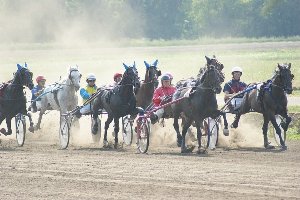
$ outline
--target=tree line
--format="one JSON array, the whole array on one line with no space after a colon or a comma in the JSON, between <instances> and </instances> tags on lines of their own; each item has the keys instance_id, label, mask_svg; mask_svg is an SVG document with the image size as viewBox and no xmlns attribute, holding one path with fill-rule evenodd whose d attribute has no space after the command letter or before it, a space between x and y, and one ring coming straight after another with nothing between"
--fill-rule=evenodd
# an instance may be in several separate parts
<instances>
[{"instance_id":1,"label":"tree line","mask_svg":"<svg viewBox=\"0 0 300 200\"><path fill-rule=\"evenodd\" d=\"M45 41L51 41L55 36L54 31L58 31L61 27L67 27L73 24L87 30L84 34L96 40L99 35L109 35L114 38L117 37L124 37L134 39L146 38L151 40L156 39L195 39L204 37L286 37L300 35L300 0L192 0L83 0L0 0L0 13L3 17L8 15L13 17L23 13L23 18L26 18L24 12L31 12L32 17L28 16L28 20L34 20L34 36L32 40ZM28 23L22 23L23 31ZM75 21L82 21L80 25ZM5 22L0 19L0 24ZM35 9L30 11L29 7Z\"/></svg>"}]
</instances>

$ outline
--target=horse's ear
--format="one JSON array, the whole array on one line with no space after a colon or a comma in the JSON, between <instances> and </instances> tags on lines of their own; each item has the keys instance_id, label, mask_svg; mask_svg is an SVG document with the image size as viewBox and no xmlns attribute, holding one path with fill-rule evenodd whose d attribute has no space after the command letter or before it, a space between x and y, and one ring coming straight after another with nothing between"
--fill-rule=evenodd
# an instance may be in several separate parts
<instances>
[{"instance_id":1,"label":"horse's ear","mask_svg":"<svg viewBox=\"0 0 300 200\"><path fill-rule=\"evenodd\" d=\"M280 71L282 69L282 67L278 62L278 66L277 66Z\"/></svg>"},{"instance_id":2,"label":"horse's ear","mask_svg":"<svg viewBox=\"0 0 300 200\"><path fill-rule=\"evenodd\" d=\"M19 64L17 64L18 71L19 69L20 71L23 67Z\"/></svg>"},{"instance_id":3,"label":"horse's ear","mask_svg":"<svg viewBox=\"0 0 300 200\"><path fill-rule=\"evenodd\" d=\"M123 65L126 71L128 68L129 68L124 62Z\"/></svg>"},{"instance_id":4,"label":"horse's ear","mask_svg":"<svg viewBox=\"0 0 300 200\"><path fill-rule=\"evenodd\" d=\"M157 58L152 65L153 66L156 68L157 68L158 60Z\"/></svg>"},{"instance_id":5,"label":"horse's ear","mask_svg":"<svg viewBox=\"0 0 300 200\"><path fill-rule=\"evenodd\" d=\"M146 67L147 70L150 66L145 60L144 63Z\"/></svg>"},{"instance_id":6,"label":"horse's ear","mask_svg":"<svg viewBox=\"0 0 300 200\"><path fill-rule=\"evenodd\" d=\"M211 59L206 56L205 57L207 61L207 64L210 64L211 63Z\"/></svg>"},{"instance_id":7,"label":"horse's ear","mask_svg":"<svg viewBox=\"0 0 300 200\"><path fill-rule=\"evenodd\" d=\"M134 60L133 68L136 69L136 64Z\"/></svg>"},{"instance_id":8,"label":"horse's ear","mask_svg":"<svg viewBox=\"0 0 300 200\"><path fill-rule=\"evenodd\" d=\"M291 63L288 64L288 68L290 71L291 67Z\"/></svg>"}]
</instances>

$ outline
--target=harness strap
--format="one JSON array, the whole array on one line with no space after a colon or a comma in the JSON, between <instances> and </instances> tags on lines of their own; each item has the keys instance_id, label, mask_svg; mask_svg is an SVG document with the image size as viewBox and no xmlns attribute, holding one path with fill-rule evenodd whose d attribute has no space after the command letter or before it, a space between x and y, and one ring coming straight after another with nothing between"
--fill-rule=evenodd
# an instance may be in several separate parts
<instances>
[{"instance_id":1,"label":"harness strap","mask_svg":"<svg viewBox=\"0 0 300 200\"><path fill-rule=\"evenodd\" d=\"M54 97L54 99L58 107L60 108L60 106L57 95L58 91L59 90L55 90L53 91Z\"/></svg>"}]
</instances>

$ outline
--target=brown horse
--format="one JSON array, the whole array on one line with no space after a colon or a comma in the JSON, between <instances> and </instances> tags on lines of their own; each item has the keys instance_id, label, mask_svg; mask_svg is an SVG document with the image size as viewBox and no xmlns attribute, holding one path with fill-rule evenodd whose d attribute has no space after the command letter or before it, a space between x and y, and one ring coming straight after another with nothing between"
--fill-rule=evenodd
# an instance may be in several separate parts
<instances>
[{"instance_id":1,"label":"brown horse","mask_svg":"<svg viewBox=\"0 0 300 200\"><path fill-rule=\"evenodd\" d=\"M264 122L262 127L264 138L264 147L267 149L271 149L275 147L269 144L267 135L268 127L269 122L271 121L280 139L281 148L284 150L287 148L283 139L281 135L281 130L276 122L275 115L280 115L286 119L286 123L282 126L285 131L288 129L288 126L291 121L291 117L288 116L287 111L287 98L286 93L291 95L292 91L292 81L294 76L291 72L291 63L287 64L278 64L277 69L274 76L268 81L263 84L259 91L255 89L244 95L240 109L233 123L232 127L237 129L239 120L241 115L247 113L251 111L257 112L263 114Z\"/></svg>"},{"instance_id":2,"label":"brown horse","mask_svg":"<svg viewBox=\"0 0 300 200\"><path fill-rule=\"evenodd\" d=\"M152 102L153 95L154 91L158 84L157 76L158 78L161 74L161 71L157 69L158 59L151 64L148 64L145 60L144 63L146 67L146 72L144 81L141 85L136 95L137 105L137 107L141 107L144 109L146 109Z\"/></svg>"}]
</instances>

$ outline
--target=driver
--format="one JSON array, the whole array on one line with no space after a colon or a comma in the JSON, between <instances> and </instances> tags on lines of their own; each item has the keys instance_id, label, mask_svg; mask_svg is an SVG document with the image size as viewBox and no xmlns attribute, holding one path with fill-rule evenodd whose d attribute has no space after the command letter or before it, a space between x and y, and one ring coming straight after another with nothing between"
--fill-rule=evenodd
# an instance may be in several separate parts
<instances>
[{"instance_id":1,"label":"driver","mask_svg":"<svg viewBox=\"0 0 300 200\"><path fill-rule=\"evenodd\" d=\"M95 83L96 81L96 76L92 73L91 73L87 75L86 80L87 84L85 88L81 88L80 91L80 96L82 97L83 101L84 104L91 96L93 94L97 91L97 87ZM92 108L92 104L90 103L84 106L74 114L79 118L80 118L82 114L87 114L91 112Z\"/></svg>"},{"instance_id":2,"label":"driver","mask_svg":"<svg viewBox=\"0 0 300 200\"><path fill-rule=\"evenodd\" d=\"M170 74L164 74L161 78L161 86L157 88L154 92L152 101L153 101L154 106L156 107L160 106L163 100L165 100L165 98L174 94L176 90L176 87L172 86L172 85L171 81L173 77L171 74L172 78L171 79ZM154 124L163 116L164 112L164 108L162 108L154 112L150 117L151 123Z\"/></svg>"},{"instance_id":3,"label":"driver","mask_svg":"<svg viewBox=\"0 0 300 200\"><path fill-rule=\"evenodd\" d=\"M41 109L41 99L36 99L38 96L42 94L45 88L46 78L42 75L38 75L36 79L37 84L31 91L32 95L32 99L31 99L33 102L30 108L28 109L30 110L34 113Z\"/></svg>"}]
</instances>

